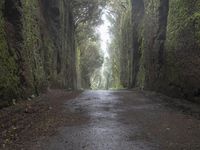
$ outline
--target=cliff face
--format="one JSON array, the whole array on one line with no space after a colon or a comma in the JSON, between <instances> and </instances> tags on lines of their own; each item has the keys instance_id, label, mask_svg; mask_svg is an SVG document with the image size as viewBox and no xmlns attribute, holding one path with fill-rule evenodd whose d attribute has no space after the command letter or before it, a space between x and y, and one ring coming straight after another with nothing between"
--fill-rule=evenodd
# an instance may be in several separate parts
<instances>
[{"instance_id":1,"label":"cliff face","mask_svg":"<svg viewBox=\"0 0 200 150\"><path fill-rule=\"evenodd\" d=\"M132 87L137 86L146 89L154 90L165 93L171 96L181 97L192 100L200 101L200 41L200 0L150 0L132 0L133 28L133 66L132 79L131 83Z\"/></svg>"},{"instance_id":2,"label":"cliff face","mask_svg":"<svg viewBox=\"0 0 200 150\"><path fill-rule=\"evenodd\" d=\"M0 0L0 71L0 100L9 99L31 96L33 94L38 94L49 87L56 87L72 89L76 88L76 77L74 35L73 16L69 0L35 0L30 2L29 0Z\"/></svg>"}]
</instances>

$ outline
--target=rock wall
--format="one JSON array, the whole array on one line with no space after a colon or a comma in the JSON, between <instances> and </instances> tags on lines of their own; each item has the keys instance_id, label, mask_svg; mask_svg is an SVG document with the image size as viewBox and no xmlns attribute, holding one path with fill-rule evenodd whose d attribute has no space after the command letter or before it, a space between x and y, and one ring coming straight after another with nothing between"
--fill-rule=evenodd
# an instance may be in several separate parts
<instances>
[{"instance_id":1,"label":"rock wall","mask_svg":"<svg viewBox=\"0 0 200 150\"><path fill-rule=\"evenodd\" d=\"M153 90L167 94L171 96L180 97L191 100L200 101L200 36L200 0L132 0L133 28L133 70L132 75L133 80L130 83L132 87L138 86L144 89Z\"/></svg>"},{"instance_id":2,"label":"rock wall","mask_svg":"<svg viewBox=\"0 0 200 150\"><path fill-rule=\"evenodd\" d=\"M28 0L1 0L0 3L0 76L0 100L7 103L7 101L16 98L24 98L34 94L38 94L49 87L63 88L72 89L76 88L75 46L74 37L74 30L73 17L70 2L70 0L36 0L32 1Z\"/></svg>"}]
</instances>

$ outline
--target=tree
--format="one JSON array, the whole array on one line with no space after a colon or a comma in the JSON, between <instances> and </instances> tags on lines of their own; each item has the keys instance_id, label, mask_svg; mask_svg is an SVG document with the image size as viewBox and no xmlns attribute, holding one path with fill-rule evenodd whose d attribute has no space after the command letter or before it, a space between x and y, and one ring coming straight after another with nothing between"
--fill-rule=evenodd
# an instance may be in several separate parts
<instances>
[{"instance_id":1,"label":"tree","mask_svg":"<svg viewBox=\"0 0 200 150\"><path fill-rule=\"evenodd\" d=\"M112 14L108 13L107 17L110 21L112 25L110 29L110 32L112 36L112 40L110 45L109 47L109 51L111 59L112 69L111 81L111 85L113 88L128 87L128 84L131 77L131 62L132 53L131 55L132 47L132 28L131 1L129 0L116 0L119 2L113 1L115 0L110 0L110 5L106 8L108 8L108 12L112 12L110 13Z\"/></svg>"},{"instance_id":2,"label":"tree","mask_svg":"<svg viewBox=\"0 0 200 150\"><path fill-rule=\"evenodd\" d=\"M82 24L87 24L91 26L94 26L100 23L101 21L101 14L103 9L106 4L106 0L74 0L72 1L74 17L75 26L78 27L79 24L84 23Z\"/></svg>"},{"instance_id":3,"label":"tree","mask_svg":"<svg viewBox=\"0 0 200 150\"><path fill-rule=\"evenodd\" d=\"M75 26L76 46L77 52L77 69L79 81L82 85L80 85L84 88L90 88L91 84L90 80L92 76L95 71L95 69L101 66L103 62L103 58L100 54L99 43L99 38L98 34L96 34L95 30L96 26L102 23L101 16L103 9L106 4L106 0L73 0L72 5L73 5L73 9Z\"/></svg>"},{"instance_id":4,"label":"tree","mask_svg":"<svg viewBox=\"0 0 200 150\"><path fill-rule=\"evenodd\" d=\"M80 60L81 64L80 65L80 69L82 80L81 79L82 87L85 88L91 88L91 78L93 75L93 74L97 68L101 67L101 66L103 62L103 58L100 54L99 44L97 42L91 41L90 40L86 42L84 46L83 44L82 47L80 55Z\"/></svg>"}]
</instances>

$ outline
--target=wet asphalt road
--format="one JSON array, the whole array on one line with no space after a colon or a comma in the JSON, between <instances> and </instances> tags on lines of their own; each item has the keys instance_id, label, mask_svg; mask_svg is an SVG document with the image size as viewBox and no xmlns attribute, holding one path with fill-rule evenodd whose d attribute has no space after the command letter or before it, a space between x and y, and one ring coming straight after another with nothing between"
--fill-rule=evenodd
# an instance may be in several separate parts
<instances>
[{"instance_id":1,"label":"wet asphalt road","mask_svg":"<svg viewBox=\"0 0 200 150\"><path fill-rule=\"evenodd\" d=\"M51 137L38 140L37 144L32 149L65 150L200 150L200 120L179 110L166 106L166 103L160 98L150 98L141 92L133 91L127 91L85 91L77 98L66 102L65 107L70 113L74 115L78 114L89 119L87 121L76 125L63 127L58 130L57 134Z\"/></svg>"}]
</instances>

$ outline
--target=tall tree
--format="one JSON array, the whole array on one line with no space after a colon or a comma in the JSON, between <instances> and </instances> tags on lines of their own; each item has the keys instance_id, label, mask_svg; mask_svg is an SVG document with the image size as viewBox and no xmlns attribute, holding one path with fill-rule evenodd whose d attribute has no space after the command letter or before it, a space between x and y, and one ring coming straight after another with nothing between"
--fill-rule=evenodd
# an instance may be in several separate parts
<instances>
[{"instance_id":1,"label":"tall tree","mask_svg":"<svg viewBox=\"0 0 200 150\"><path fill-rule=\"evenodd\" d=\"M77 56L77 69L79 81L81 87L84 88L90 88L91 84L90 80L92 76L95 71L95 69L101 66L103 62L103 59L100 54L99 43L99 37L96 33L95 29L101 22L102 24L101 16L103 9L104 8L106 4L106 0L73 0L72 4L74 9L74 17L76 38Z\"/></svg>"},{"instance_id":2,"label":"tall tree","mask_svg":"<svg viewBox=\"0 0 200 150\"><path fill-rule=\"evenodd\" d=\"M110 32L112 36L112 41L109 47L109 52L111 57L112 71L112 79L111 86L115 88L126 87L128 87L129 80L131 80L131 64L133 64L129 61L131 61L132 53L131 55L132 49L132 28L131 1L129 0L117 0L117 2L113 0L110 0L109 6L107 7L109 12L107 16L107 17L110 21L112 25L110 29Z\"/></svg>"}]
</instances>

